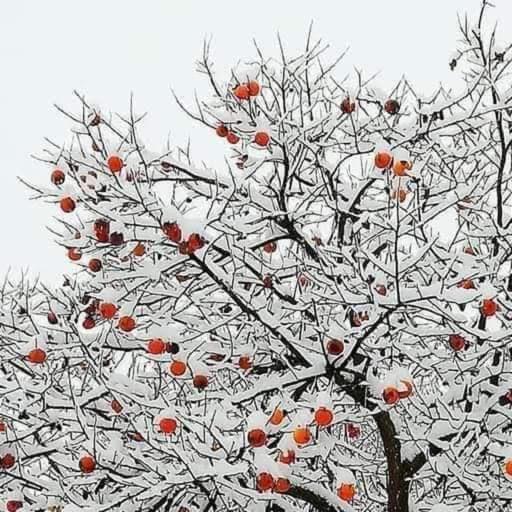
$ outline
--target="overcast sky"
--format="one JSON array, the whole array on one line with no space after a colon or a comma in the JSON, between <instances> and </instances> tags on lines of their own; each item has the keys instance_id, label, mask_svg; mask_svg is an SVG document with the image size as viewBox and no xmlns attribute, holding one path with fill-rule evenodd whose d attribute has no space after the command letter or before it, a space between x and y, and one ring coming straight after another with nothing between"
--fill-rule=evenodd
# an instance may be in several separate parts
<instances>
[{"instance_id":1,"label":"overcast sky","mask_svg":"<svg viewBox=\"0 0 512 512\"><path fill-rule=\"evenodd\" d=\"M404 74L426 94L440 82L456 85L447 63L457 41L457 13L468 12L474 16L478 11L480 0L225 0L204 1L184 0L0 0L0 146L2 150L0 217L3 245L0 255L0 276L10 268L17 272L26 268L48 280L57 277L69 266L61 248L56 246L46 228L56 210L28 200L30 194L15 178L20 175L33 182L48 182L48 169L29 158L43 147L43 137L47 136L60 143L67 140L69 123L53 109L54 102L67 107L73 105L72 90L77 89L106 110L126 112L131 91L135 96L137 110L150 112L144 131L148 145L159 149L170 133L172 142L185 143L190 136L197 160L220 162L220 149L225 147L204 128L195 125L174 105L170 92L172 86L185 101L192 101L194 89L205 90L195 70L195 61L201 54L204 37L213 37L212 47L217 69L226 71L238 61L254 57L253 38L266 50L275 53L278 30L291 54L303 47L308 24L313 20L315 35L330 43L334 51L351 48L339 71L340 77L356 66L367 73L380 72L379 81L383 88L389 87ZM512 33L512 0L495 0L496 6L491 16L497 20L504 36Z\"/></svg>"}]
</instances>

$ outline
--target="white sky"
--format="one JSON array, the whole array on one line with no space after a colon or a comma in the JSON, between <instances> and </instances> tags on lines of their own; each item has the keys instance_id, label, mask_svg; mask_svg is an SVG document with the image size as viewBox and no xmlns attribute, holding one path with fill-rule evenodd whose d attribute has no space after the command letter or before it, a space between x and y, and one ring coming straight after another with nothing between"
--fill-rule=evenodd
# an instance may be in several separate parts
<instances>
[{"instance_id":1,"label":"white sky","mask_svg":"<svg viewBox=\"0 0 512 512\"><path fill-rule=\"evenodd\" d=\"M72 90L76 89L107 110L125 112L128 108L130 93L134 92L137 111L149 111L145 132L147 145L160 149L170 132L172 142L183 144L190 135L196 159L215 164L221 161L223 145L206 129L194 124L175 105L170 93L171 85L186 102L192 102L195 88L204 91L204 83L195 72L195 60L200 57L205 36L213 36L212 49L217 68L225 72L240 59L245 60L254 56L253 37L272 54L277 50L275 33L279 30L290 54L303 47L309 22L314 21L314 34L330 44L336 53L350 46L350 52L338 71L341 77L356 66L368 74L381 72L378 81L383 88L390 87L403 73L424 93L430 92L439 82L454 83L447 61L458 39L456 13L477 13L481 0L215 0L211 1L177 0L0 0L0 146L2 150L0 217L3 245L0 255L0 277L10 268L17 273L27 268L49 281L70 268L63 250L55 245L45 227L52 223L51 216L58 210L27 200L30 194L15 178L20 175L32 182L48 182L48 169L29 158L30 154L40 152L45 135L60 143L67 140L69 123L53 109L52 104L73 105ZM512 32L512 0L495 0L496 7L490 15L497 20L505 37Z\"/></svg>"}]
</instances>

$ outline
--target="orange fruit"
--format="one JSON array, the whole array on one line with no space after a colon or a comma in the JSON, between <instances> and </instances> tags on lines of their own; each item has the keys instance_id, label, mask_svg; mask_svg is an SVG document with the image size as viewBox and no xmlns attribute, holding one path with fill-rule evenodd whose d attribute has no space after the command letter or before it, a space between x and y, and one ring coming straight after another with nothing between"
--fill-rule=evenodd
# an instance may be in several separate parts
<instances>
[{"instance_id":1,"label":"orange fruit","mask_svg":"<svg viewBox=\"0 0 512 512\"><path fill-rule=\"evenodd\" d=\"M256 428L251 430L248 433L248 440L249 444L253 447L260 447L266 445L267 435L262 429Z\"/></svg>"},{"instance_id":2,"label":"orange fruit","mask_svg":"<svg viewBox=\"0 0 512 512\"><path fill-rule=\"evenodd\" d=\"M344 501L351 501L354 497L356 493L356 490L354 484L348 484L342 483L338 489L337 493L340 499Z\"/></svg>"},{"instance_id":3,"label":"orange fruit","mask_svg":"<svg viewBox=\"0 0 512 512\"><path fill-rule=\"evenodd\" d=\"M121 171L123 167L124 163L122 159L119 156L113 155L109 157L107 161L107 165L109 169L112 173L117 173Z\"/></svg>"},{"instance_id":4,"label":"orange fruit","mask_svg":"<svg viewBox=\"0 0 512 512\"><path fill-rule=\"evenodd\" d=\"M82 473L86 473L87 474L91 473L95 470L96 466L96 462L94 458L91 456L84 456L80 458L79 463L79 467Z\"/></svg>"},{"instance_id":5,"label":"orange fruit","mask_svg":"<svg viewBox=\"0 0 512 512\"><path fill-rule=\"evenodd\" d=\"M384 152L378 152L375 156L374 162L376 167L380 169L388 169L392 164L393 160L392 156L388 153Z\"/></svg>"},{"instance_id":6,"label":"orange fruit","mask_svg":"<svg viewBox=\"0 0 512 512\"><path fill-rule=\"evenodd\" d=\"M60 207L62 211L66 213L70 213L75 210L76 206L76 204L74 200L70 197L65 197L60 200Z\"/></svg>"},{"instance_id":7,"label":"orange fruit","mask_svg":"<svg viewBox=\"0 0 512 512\"><path fill-rule=\"evenodd\" d=\"M293 433L293 438L295 442L299 445L304 445L308 444L311 440L311 434L309 429L304 427L300 427L302 428L296 428Z\"/></svg>"},{"instance_id":8,"label":"orange fruit","mask_svg":"<svg viewBox=\"0 0 512 512\"><path fill-rule=\"evenodd\" d=\"M176 360L171 363L169 369L171 374L175 376L181 376L186 373L187 368L186 364L182 361Z\"/></svg>"},{"instance_id":9,"label":"orange fruit","mask_svg":"<svg viewBox=\"0 0 512 512\"><path fill-rule=\"evenodd\" d=\"M27 360L31 363L36 364L41 364L45 362L47 357L46 353L43 349L39 348L35 348L31 350L30 351L27 356Z\"/></svg>"}]
</instances>

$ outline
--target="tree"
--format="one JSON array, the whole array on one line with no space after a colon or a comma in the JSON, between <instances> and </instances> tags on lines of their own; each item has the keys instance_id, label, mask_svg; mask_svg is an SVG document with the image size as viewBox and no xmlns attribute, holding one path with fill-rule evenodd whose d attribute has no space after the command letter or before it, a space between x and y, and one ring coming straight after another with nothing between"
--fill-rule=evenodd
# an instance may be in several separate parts
<instances>
[{"instance_id":1,"label":"tree","mask_svg":"<svg viewBox=\"0 0 512 512\"><path fill-rule=\"evenodd\" d=\"M30 186L37 196L61 209L54 236L79 269L59 286L6 278L1 295L1 484L7 509L190 511L353 511L508 510L512 505L512 371L510 342L512 314L511 164L510 47L498 48L494 31L484 31L487 4L484 0L476 25L461 19L462 42L449 64L464 80L464 90L456 96L442 87L429 97L421 96L405 78L386 95L361 73L341 82L334 76L340 59L324 63L325 46L308 35L304 53L291 58L279 41L280 60L269 59L256 47L256 60L235 68L225 83L214 70L207 44L199 68L211 85L211 97L186 111L212 131L212 143L226 144L229 156L225 171L195 164L188 148L153 152L140 141L139 127L144 115L113 116L90 105L80 94L78 114L61 110L73 124L71 143L62 146L51 142L41 160L51 168L51 184Z\"/></svg>"}]
</instances>

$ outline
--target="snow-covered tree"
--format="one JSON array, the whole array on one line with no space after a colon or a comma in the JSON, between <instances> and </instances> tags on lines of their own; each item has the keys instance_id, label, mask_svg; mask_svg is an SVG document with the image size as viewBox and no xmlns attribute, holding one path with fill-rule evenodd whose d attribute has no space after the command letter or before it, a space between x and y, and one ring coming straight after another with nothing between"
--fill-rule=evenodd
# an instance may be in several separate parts
<instances>
[{"instance_id":1,"label":"snow-covered tree","mask_svg":"<svg viewBox=\"0 0 512 512\"><path fill-rule=\"evenodd\" d=\"M78 112L62 111L72 123L72 139L63 146L50 142L41 159L49 168L52 182L30 184L37 197L54 204L60 213L53 233L78 270L61 285L6 279L1 289L0 472L1 497L7 510L122 510L194 512L283 511L503 511L512 509L512 233L510 46L498 47L494 31L485 31L486 1L475 24L461 19L462 42L448 63L466 84L457 94L442 88L424 97L405 78L385 94L361 73L345 78L338 60L324 62L324 45L308 36L304 53L290 57L280 43L278 59L266 58L257 47L254 60L235 67L224 81L210 59L208 46L198 68L211 85L211 95L186 111L211 131L212 144L226 144L227 165L216 170L196 163L187 147L152 151L139 138L142 118L132 106L127 116L110 115L78 95Z\"/></svg>"}]
</instances>

